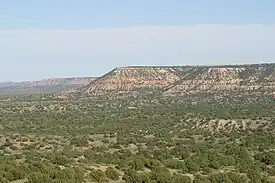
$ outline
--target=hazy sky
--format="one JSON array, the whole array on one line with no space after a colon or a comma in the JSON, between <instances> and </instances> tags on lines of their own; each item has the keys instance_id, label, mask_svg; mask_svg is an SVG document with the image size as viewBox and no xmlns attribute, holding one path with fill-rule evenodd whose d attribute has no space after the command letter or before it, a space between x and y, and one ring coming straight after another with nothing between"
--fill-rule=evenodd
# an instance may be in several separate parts
<instances>
[{"instance_id":1,"label":"hazy sky","mask_svg":"<svg viewBox=\"0 0 275 183\"><path fill-rule=\"evenodd\" d=\"M76 0L49 0L45 1L29 0L1 0L0 5L0 62L1 66L0 81L34 80L53 77L88 76L98 76L115 67L133 65L177 65L254 63L259 62L275 62L275 21L274 0L191 0L131 0Z\"/></svg>"}]
</instances>

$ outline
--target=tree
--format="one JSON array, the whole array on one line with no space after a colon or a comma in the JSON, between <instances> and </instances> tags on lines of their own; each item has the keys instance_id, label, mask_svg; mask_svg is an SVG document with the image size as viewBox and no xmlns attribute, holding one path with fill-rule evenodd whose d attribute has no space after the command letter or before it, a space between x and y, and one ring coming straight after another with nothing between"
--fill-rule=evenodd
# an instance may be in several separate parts
<instances>
[{"instance_id":1,"label":"tree","mask_svg":"<svg viewBox=\"0 0 275 183\"><path fill-rule=\"evenodd\" d=\"M48 176L50 175L45 174L47 175L40 173L42 172L32 172L34 173L30 173L28 176L28 182L31 183L47 183L51 182L52 179Z\"/></svg>"},{"instance_id":2,"label":"tree","mask_svg":"<svg viewBox=\"0 0 275 183\"><path fill-rule=\"evenodd\" d=\"M232 183L232 182L227 175L228 174L222 173L214 173L216 174L211 174L209 177L211 183Z\"/></svg>"},{"instance_id":3,"label":"tree","mask_svg":"<svg viewBox=\"0 0 275 183\"><path fill-rule=\"evenodd\" d=\"M191 160L192 159L187 159L185 162L185 164L189 172L195 172L199 171L200 168L198 164L195 164L197 163Z\"/></svg>"},{"instance_id":4,"label":"tree","mask_svg":"<svg viewBox=\"0 0 275 183\"><path fill-rule=\"evenodd\" d=\"M145 165L145 161L144 158L136 157L130 162L132 163L130 163L133 169L138 170L142 170L143 169Z\"/></svg>"},{"instance_id":5,"label":"tree","mask_svg":"<svg viewBox=\"0 0 275 183\"><path fill-rule=\"evenodd\" d=\"M172 178L170 174L169 170L163 167L159 167L155 168L152 172L152 179L158 182L165 183L167 183L172 182Z\"/></svg>"},{"instance_id":6,"label":"tree","mask_svg":"<svg viewBox=\"0 0 275 183\"><path fill-rule=\"evenodd\" d=\"M172 179L172 183L191 183L191 178L188 176L181 175L177 174L176 174L172 176L173 178Z\"/></svg>"},{"instance_id":7,"label":"tree","mask_svg":"<svg viewBox=\"0 0 275 183\"><path fill-rule=\"evenodd\" d=\"M84 180L85 171L81 168L77 167L72 168L74 169L75 175L75 183L82 183Z\"/></svg>"},{"instance_id":8,"label":"tree","mask_svg":"<svg viewBox=\"0 0 275 183\"><path fill-rule=\"evenodd\" d=\"M196 175L195 176L193 183L211 183L208 177L209 176L203 176L198 174Z\"/></svg>"},{"instance_id":9,"label":"tree","mask_svg":"<svg viewBox=\"0 0 275 183\"><path fill-rule=\"evenodd\" d=\"M247 175L251 182L256 183L261 183L261 177L260 173L254 170L249 169Z\"/></svg>"},{"instance_id":10,"label":"tree","mask_svg":"<svg viewBox=\"0 0 275 183\"><path fill-rule=\"evenodd\" d=\"M112 167L108 167L106 170L105 175L106 173L106 176L112 180L119 180L119 178L120 174Z\"/></svg>"},{"instance_id":11,"label":"tree","mask_svg":"<svg viewBox=\"0 0 275 183\"><path fill-rule=\"evenodd\" d=\"M100 170L92 169L91 170L90 175L89 173L90 180L99 182L105 177L105 173Z\"/></svg>"}]
</instances>

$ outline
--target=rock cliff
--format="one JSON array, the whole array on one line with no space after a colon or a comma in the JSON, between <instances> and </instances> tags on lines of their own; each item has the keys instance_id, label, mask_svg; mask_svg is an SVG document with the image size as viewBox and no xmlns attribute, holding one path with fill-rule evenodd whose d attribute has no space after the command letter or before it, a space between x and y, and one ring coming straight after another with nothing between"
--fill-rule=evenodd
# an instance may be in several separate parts
<instances>
[{"instance_id":1,"label":"rock cliff","mask_svg":"<svg viewBox=\"0 0 275 183\"><path fill-rule=\"evenodd\" d=\"M213 66L166 66L160 67L134 66L117 68L98 78L93 81L88 85L78 90L77 93L80 94L80 93L91 96L113 95L122 95L152 91L156 92L162 95L182 95L196 93L222 93L226 94L239 93L247 93L272 94L275 89L275 64L252 64L250 65L235 65Z\"/></svg>"}]
</instances>

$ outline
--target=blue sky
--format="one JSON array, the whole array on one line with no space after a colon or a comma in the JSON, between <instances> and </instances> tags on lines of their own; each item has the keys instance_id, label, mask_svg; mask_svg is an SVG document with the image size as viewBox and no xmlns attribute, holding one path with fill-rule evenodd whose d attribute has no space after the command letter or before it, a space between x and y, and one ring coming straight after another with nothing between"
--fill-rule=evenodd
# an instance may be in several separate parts
<instances>
[{"instance_id":1,"label":"blue sky","mask_svg":"<svg viewBox=\"0 0 275 183\"><path fill-rule=\"evenodd\" d=\"M1 0L0 5L0 51L0 62L2 69L0 73L0 81L15 80L33 80L51 77L88 76L98 76L106 72L114 67L132 65L165 65L210 64L253 63L261 61L275 61L275 39L274 32L275 2L271 0L188 0L141 0L137 1L121 0L49 0L45 1L29 0Z\"/></svg>"}]
</instances>

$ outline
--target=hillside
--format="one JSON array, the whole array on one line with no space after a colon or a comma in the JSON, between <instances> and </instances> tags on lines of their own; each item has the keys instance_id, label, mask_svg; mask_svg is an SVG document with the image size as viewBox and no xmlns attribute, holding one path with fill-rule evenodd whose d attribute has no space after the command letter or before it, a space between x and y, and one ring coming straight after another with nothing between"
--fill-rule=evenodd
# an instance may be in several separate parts
<instances>
[{"instance_id":1,"label":"hillside","mask_svg":"<svg viewBox=\"0 0 275 183\"><path fill-rule=\"evenodd\" d=\"M78 90L75 95L101 96L110 95L110 96L131 94L143 94L146 92L156 92L165 96L177 96L195 93L215 93L230 94L234 93L251 94L272 94L275 86L275 64L270 64L233 65L215 66L175 66L177 67L169 66L157 67L135 66L117 68L98 78L93 81L88 85Z\"/></svg>"},{"instance_id":2,"label":"hillside","mask_svg":"<svg viewBox=\"0 0 275 183\"><path fill-rule=\"evenodd\" d=\"M84 86L90 83L94 78L92 77L73 77L71 78L53 78L45 79L38 81L32 81L12 82L4 82L0 83L0 94L12 94L10 93L17 94L23 94L42 93L59 92L65 90L76 89Z\"/></svg>"}]
</instances>

